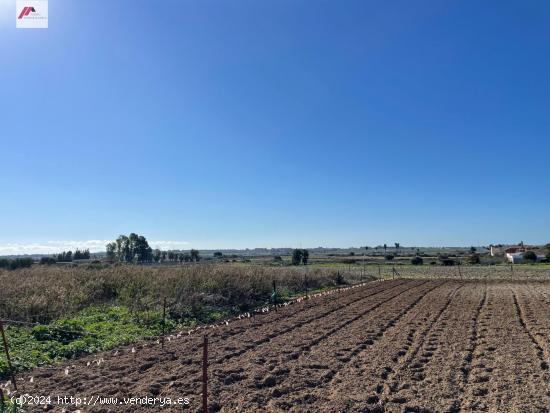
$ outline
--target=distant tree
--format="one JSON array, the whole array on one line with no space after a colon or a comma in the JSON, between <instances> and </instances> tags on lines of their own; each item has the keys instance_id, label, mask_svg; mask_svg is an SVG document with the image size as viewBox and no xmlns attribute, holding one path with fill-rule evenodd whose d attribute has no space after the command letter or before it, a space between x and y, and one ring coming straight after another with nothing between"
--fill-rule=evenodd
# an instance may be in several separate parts
<instances>
[{"instance_id":1,"label":"distant tree","mask_svg":"<svg viewBox=\"0 0 550 413\"><path fill-rule=\"evenodd\" d=\"M90 254L89 249L82 250L76 249L75 254L74 252L73 259L76 260L84 259L88 259L90 258Z\"/></svg>"},{"instance_id":2,"label":"distant tree","mask_svg":"<svg viewBox=\"0 0 550 413\"><path fill-rule=\"evenodd\" d=\"M302 261L302 250L300 249L294 249L292 253L292 265L300 265L300 264Z\"/></svg>"},{"instance_id":3,"label":"distant tree","mask_svg":"<svg viewBox=\"0 0 550 413\"><path fill-rule=\"evenodd\" d=\"M213 256L216 258L221 258L223 257L223 253L218 251L214 252Z\"/></svg>"},{"instance_id":4,"label":"distant tree","mask_svg":"<svg viewBox=\"0 0 550 413\"><path fill-rule=\"evenodd\" d=\"M355 252L353 251L351 251L349 255L351 256L355 256Z\"/></svg>"},{"instance_id":5,"label":"distant tree","mask_svg":"<svg viewBox=\"0 0 550 413\"><path fill-rule=\"evenodd\" d=\"M192 262L198 262L200 259L199 251L194 249L191 249L190 253L190 257Z\"/></svg>"},{"instance_id":6,"label":"distant tree","mask_svg":"<svg viewBox=\"0 0 550 413\"><path fill-rule=\"evenodd\" d=\"M545 245L545 249L547 250L546 256L547 260L550 260L550 243L549 243Z\"/></svg>"},{"instance_id":7,"label":"distant tree","mask_svg":"<svg viewBox=\"0 0 550 413\"><path fill-rule=\"evenodd\" d=\"M49 257L41 257L41 258L39 262L40 265L51 265L56 263L56 262L55 258Z\"/></svg>"},{"instance_id":8,"label":"distant tree","mask_svg":"<svg viewBox=\"0 0 550 413\"><path fill-rule=\"evenodd\" d=\"M400 253L399 252L400 245L399 243L395 243L396 254Z\"/></svg>"},{"instance_id":9,"label":"distant tree","mask_svg":"<svg viewBox=\"0 0 550 413\"><path fill-rule=\"evenodd\" d=\"M531 251L528 251L523 254L523 258L524 262L529 263L533 263L537 261L537 256L535 252Z\"/></svg>"},{"instance_id":10,"label":"distant tree","mask_svg":"<svg viewBox=\"0 0 550 413\"><path fill-rule=\"evenodd\" d=\"M155 263L158 263L160 261L162 254L162 253L159 249L155 249L154 251L153 249L153 259Z\"/></svg>"},{"instance_id":11,"label":"distant tree","mask_svg":"<svg viewBox=\"0 0 550 413\"><path fill-rule=\"evenodd\" d=\"M146 262L152 262L153 258L153 250L149 245L145 237L132 232L129 236L121 235L112 243L107 244L106 248L108 257L112 259L112 257L121 262L129 262L136 261L141 263Z\"/></svg>"},{"instance_id":12,"label":"distant tree","mask_svg":"<svg viewBox=\"0 0 550 413\"><path fill-rule=\"evenodd\" d=\"M63 252L57 255L56 260L58 262L72 262L73 258L73 255L71 251L63 251Z\"/></svg>"},{"instance_id":13,"label":"distant tree","mask_svg":"<svg viewBox=\"0 0 550 413\"><path fill-rule=\"evenodd\" d=\"M474 246L471 246L470 249L470 253L474 254L477 250Z\"/></svg>"},{"instance_id":14,"label":"distant tree","mask_svg":"<svg viewBox=\"0 0 550 413\"><path fill-rule=\"evenodd\" d=\"M149 245L145 237L143 236L138 236L133 242L132 246L134 255L137 259L138 262L150 262L153 260L153 256L152 249Z\"/></svg>"},{"instance_id":15,"label":"distant tree","mask_svg":"<svg viewBox=\"0 0 550 413\"><path fill-rule=\"evenodd\" d=\"M302 262L305 266L306 265L308 264L309 256L309 251L305 249L303 249L302 252Z\"/></svg>"},{"instance_id":16,"label":"distant tree","mask_svg":"<svg viewBox=\"0 0 550 413\"><path fill-rule=\"evenodd\" d=\"M117 246L116 242L111 242L106 245L106 254L108 260L113 261L116 259L117 248Z\"/></svg>"},{"instance_id":17,"label":"distant tree","mask_svg":"<svg viewBox=\"0 0 550 413\"><path fill-rule=\"evenodd\" d=\"M387 244L385 244L383 245L384 251L385 255L387 252Z\"/></svg>"},{"instance_id":18,"label":"distant tree","mask_svg":"<svg viewBox=\"0 0 550 413\"><path fill-rule=\"evenodd\" d=\"M386 254L385 256L385 260L390 261L392 261L393 260L395 256L392 254Z\"/></svg>"}]
</instances>

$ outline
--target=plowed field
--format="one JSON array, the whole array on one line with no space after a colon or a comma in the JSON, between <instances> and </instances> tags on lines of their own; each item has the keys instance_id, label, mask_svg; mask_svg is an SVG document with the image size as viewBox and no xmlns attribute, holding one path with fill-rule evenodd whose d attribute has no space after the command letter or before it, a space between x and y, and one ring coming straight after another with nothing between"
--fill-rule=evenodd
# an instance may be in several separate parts
<instances>
[{"instance_id":1,"label":"plowed field","mask_svg":"<svg viewBox=\"0 0 550 413\"><path fill-rule=\"evenodd\" d=\"M394 280L370 283L364 286L307 300L261 315L171 338L163 349L154 341L127 347L74 361L61 367L37 369L19 379L20 391L34 395L94 397L189 397L190 403L183 411L200 411L202 343L205 332L209 338L209 398L211 411L234 412L271 412L275 411L324 412L548 412L550 404L550 306L550 282L507 282ZM151 406L121 405L78 406L81 412L182 411L182 406ZM49 407L51 411L63 411L56 403ZM66 411L76 411L75 407L65 406Z\"/></svg>"}]
</instances>

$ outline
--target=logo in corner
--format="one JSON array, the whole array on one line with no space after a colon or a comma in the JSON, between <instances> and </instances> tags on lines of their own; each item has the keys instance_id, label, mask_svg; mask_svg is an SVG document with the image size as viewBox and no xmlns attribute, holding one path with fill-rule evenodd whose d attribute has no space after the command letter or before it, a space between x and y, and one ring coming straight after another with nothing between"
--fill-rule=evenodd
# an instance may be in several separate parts
<instances>
[{"instance_id":1,"label":"logo in corner","mask_svg":"<svg viewBox=\"0 0 550 413\"><path fill-rule=\"evenodd\" d=\"M16 28L48 28L48 0L16 0Z\"/></svg>"},{"instance_id":2,"label":"logo in corner","mask_svg":"<svg viewBox=\"0 0 550 413\"><path fill-rule=\"evenodd\" d=\"M23 17L28 16L31 12L33 13L37 12L36 11L34 7L26 7L28 6L24 7L23 8L21 12L18 17L18 19L22 19Z\"/></svg>"}]
</instances>

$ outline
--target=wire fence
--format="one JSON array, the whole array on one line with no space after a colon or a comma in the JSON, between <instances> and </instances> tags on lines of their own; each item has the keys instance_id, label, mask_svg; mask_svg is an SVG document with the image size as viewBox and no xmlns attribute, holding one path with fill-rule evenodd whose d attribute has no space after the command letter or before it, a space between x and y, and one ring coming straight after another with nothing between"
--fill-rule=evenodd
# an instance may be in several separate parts
<instances>
[{"instance_id":1,"label":"wire fence","mask_svg":"<svg viewBox=\"0 0 550 413\"><path fill-rule=\"evenodd\" d=\"M171 332L165 331L161 336L157 336L155 340L143 341L139 344L126 349L115 349L91 361L67 360L59 365L36 366L42 371L60 372L69 377L72 371L84 362L86 367L99 366L106 363L105 356L111 361L118 356L130 353L137 355L144 347L159 346L164 349L165 343L176 343L179 339L193 335L204 335L204 341L202 347L203 352L202 365L203 399L203 412L208 404L206 391L208 383L207 367L208 363L208 334L211 329L222 328L234 322L245 319L253 319L285 307L327 295L340 294L349 290L362 287L372 280L342 285L330 290L318 292L309 292L307 288L307 271L304 278L306 287L304 295L297 296L284 302L273 302L249 311L227 317L213 324L203 325L188 329L180 329ZM0 318L0 329L3 339L3 348L9 368L7 381L0 384L0 413L8 412L8 407L12 412L20 411L17 405L8 405L5 400L5 396L9 397L18 394L17 384L22 378L17 379L17 373L11 363L9 346L5 334L5 326L14 326L32 329L38 326L51 327L42 323ZM74 330L55 326L56 330L74 334ZM168 384L177 381L172 379L163 381L156 381L155 384ZM84 335L96 337L100 335L90 332L80 332ZM27 378L30 382L35 383L35 376L27 374ZM164 309L163 314L166 318L166 299L163 303ZM363 273L358 275L362 277Z\"/></svg>"},{"instance_id":2,"label":"wire fence","mask_svg":"<svg viewBox=\"0 0 550 413\"><path fill-rule=\"evenodd\" d=\"M424 266L417 268L411 266L389 265L372 265L360 267L343 266L335 270L349 282L327 291L309 291L307 278L308 274L308 268L303 269L304 281L304 293L283 302L277 302L275 297L272 302L245 312L229 316L209 325L203 325L186 329L166 330L152 340L147 337L138 345L122 349L114 349L100 357L82 362L77 360L71 360L58 365L40 366L40 370L60 372L69 377L73 369L81 363L87 363L86 366L100 366L106 363L105 357L111 359L129 352L137 355L144 347L157 346L163 348L168 343L177 343L179 339L193 335L202 335L207 336L210 329L221 328L239 320L254 318L300 302L314 298L332 294L338 294L355 288L359 288L374 280L400 279L413 278L441 280L445 279L460 280L530 280L550 280L550 268L519 268L512 266L493 266L489 267L461 266L448 267L438 266ZM9 396L17 393L16 373L9 361L9 345L6 340L3 326L11 326L32 329L38 326L51 327L53 324L42 324L38 322L18 320L7 318L0 318L5 357L10 365L10 376L4 384L0 383L0 400L5 395ZM163 307L163 323L165 323L167 311L171 304L164 300L157 305ZM57 331L74 334L75 330L53 325ZM102 335L89 331L79 331L82 336L99 337ZM202 364L204 369L208 364L208 353L204 347ZM158 381L158 384L167 384L176 380ZM203 383L207 384L207 376L203 369ZM36 377L27 375L27 380L34 382ZM3 413L4 405L0 403L0 413ZM277 288L275 283L273 289L276 294Z\"/></svg>"}]
</instances>

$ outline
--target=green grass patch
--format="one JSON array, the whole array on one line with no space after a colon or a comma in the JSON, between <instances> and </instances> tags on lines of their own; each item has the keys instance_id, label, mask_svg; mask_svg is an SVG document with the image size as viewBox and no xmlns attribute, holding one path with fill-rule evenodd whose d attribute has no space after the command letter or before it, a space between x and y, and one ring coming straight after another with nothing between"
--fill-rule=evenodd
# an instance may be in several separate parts
<instances>
[{"instance_id":1,"label":"green grass patch","mask_svg":"<svg viewBox=\"0 0 550 413\"><path fill-rule=\"evenodd\" d=\"M161 334L163 326L162 316L161 312L153 312L131 313L127 307L113 306L104 308L96 307L90 307L82 311L72 318L61 319L49 324L36 326L31 328L8 326L6 330L13 366L16 371L20 371L44 364L54 364L66 359L74 358L82 355L110 349L120 345L128 344L144 338ZM0 378L6 378L9 372L6 359L3 354L0 358ZM177 325L174 321L167 317L165 331L173 330Z\"/></svg>"}]
</instances>

